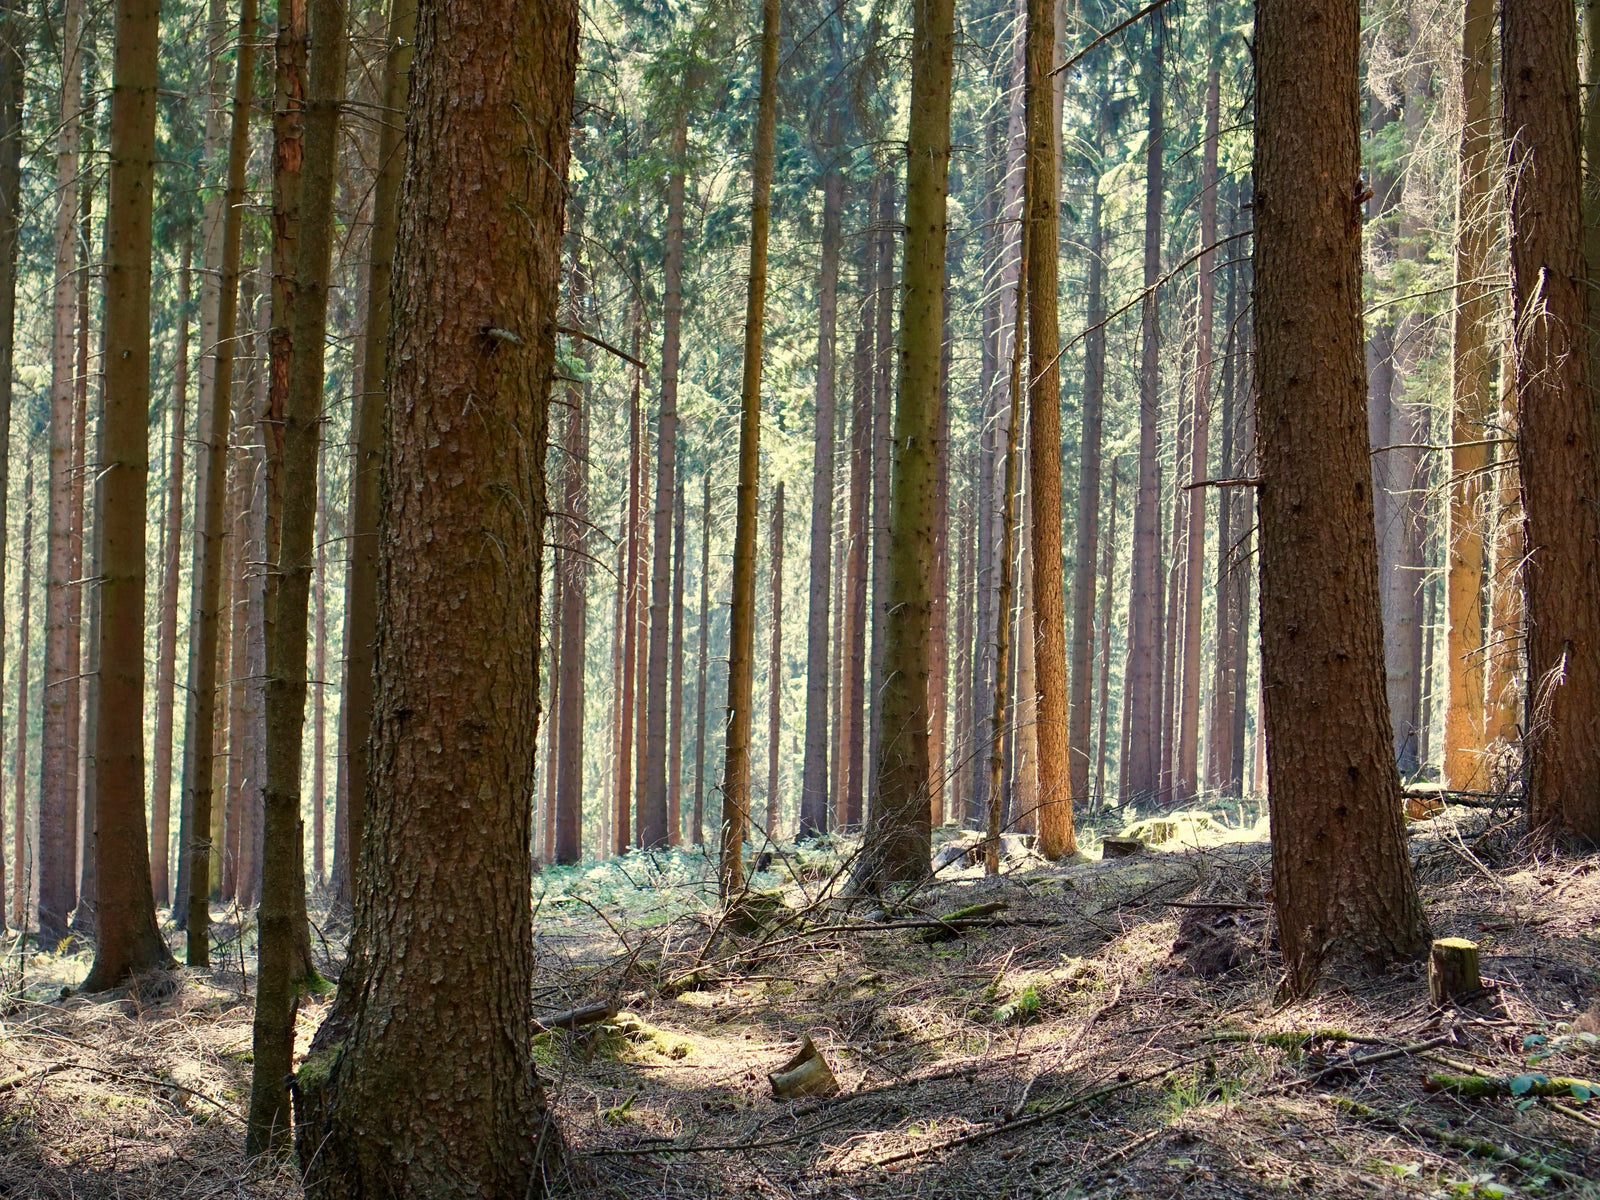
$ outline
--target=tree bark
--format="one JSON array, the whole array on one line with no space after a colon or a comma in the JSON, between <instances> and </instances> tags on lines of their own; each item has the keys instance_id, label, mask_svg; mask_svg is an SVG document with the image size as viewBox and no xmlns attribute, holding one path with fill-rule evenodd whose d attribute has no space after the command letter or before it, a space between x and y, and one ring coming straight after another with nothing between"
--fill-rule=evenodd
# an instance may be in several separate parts
<instances>
[{"instance_id":1,"label":"tree bark","mask_svg":"<svg viewBox=\"0 0 1600 1200\"><path fill-rule=\"evenodd\" d=\"M778 789L781 727L782 669L783 550L785 503L785 485L781 479L777 484L773 503L770 548L771 560L771 648L769 660L768 731L768 768L766 794L766 838L771 841L779 840L779 828L781 820L781 799Z\"/></svg>"},{"instance_id":2,"label":"tree bark","mask_svg":"<svg viewBox=\"0 0 1600 1200\"><path fill-rule=\"evenodd\" d=\"M679 471L677 480L673 540L673 579L672 638L669 691L668 800L668 842L674 846L682 843L681 797L683 769L683 711L685 540L685 489L683 477Z\"/></svg>"},{"instance_id":3,"label":"tree bark","mask_svg":"<svg viewBox=\"0 0 1600 1200\"><path fill-rule=\"evenodd\" d=\"M33 458L30 452L27 459L23 500L23 521L21 553L21 611L18 628L17 683L15 710L17 723L14 744L14 768L13 889L11 901L12 927L25 932L29 927L29 907L26 781L28 777L28 719L30 674L31 574L33 542ZM44 941L47 936L41 928L40 940Z\"/></svg>"},{"instance_id":4,"label":"tree bark","mask_svg":"<svg viewBox=\"0 0 1600 1200\"><path fill-rule=\"evenodd\" d=\"M871 473L872 417L872 345L876 320L876 297L873 282L871 239L865 239L856 282L861 301L861 323L855 339L852 370L853 397L849 487L844 696L844 782L836 797L835 828L859 828L863 820L865 792L866 694L869 534L867 523ZM865 209L869 226L877 206L878 181L873 180Z\"/></svg>"},{"instance_id":5,"label":"tree bark","mask_svg":"<svg viewBox=\"0 0 1600 1200\"><path fill-rule=\"evenodd\" d=\"M892 170L880 170L875 215L875 319L872 385L870 540L871 584L869 594L871 647L867 679L868 726L864 784L868 824L876 819L882 737L888 584L890 570L893 443L890 434L894 417L893 366L895 355L893 320L895 176Z\"/></svg>"},{"instance_id":6,"label":"tree bark","mask_svg":"<svg viewBox=\"0 0 1600 1200\"><path fill-rule=\"evenodd\" d=\"M317 499L314 544L314 572L312 634L315 640L310 680L312 691L312 772L313 872L310 887L314 890L323 887L326 871L326 715L325 684L328 657L327 582L327 546L329 535L331 498L329 494L326 469L328 446L325 439L319 439L316 490Z\"/></svg>"},{"instance_id":7,"label":"tree bark","mask_svg":"<svg viewBox=\"0 0 1600 1200\"><path fill-rule=\"evenodd\" d=\"M641 733L635 727L636 700L639 625L637 609L640 588L639 573L641 562L639 547L645 450L640 399L639 370L633 369L629 411L629 472L624 542L626 563L622 611L622 667L619 709L617 771L616 780L613 854L625 854L631 845L635 744ZM631 307L635 358L639 347L639 301L636 294Z\"/></svg>"},{"instance_id":8,"label":"tree bark","mask_svg":"<svg viewBox=\"0 0 1600 1200\"><path fill-rule=\"evenodd\" d=\"M1588 314L1583 237L1575 12L1554 0L1528 0L1503 9L1501 29L1505 140L1510 152L1510 232L1514 343L1513 366L1524 516L1527 680L1526 767L1530 826L1543 837L1592 844L1600 841L1600 707L1593 702L1600 689L1600 462L1584 332Z\"/></svg>"},{"instance_id":9,"label":"tree bark","mask_svg":"<svg viewBox=\"0 0 1600 1200\"><path fill-rule=\"evenodd\" d=\"M750 744L753 715L753 665L755 609L755 575L763 334L767 278L767 254L775 141L777 69L781 16L780 0L763 0L758 111L753 141L750 262L744 342L728 684L728 710L720 846L720 888L725 900L744 888L743 845L748 827L751 798Z\"/></svg>"},{"instance_id":10,"label":"tree bark","mask_svg":"<svg viewBox=\"0 0 1600 1200\"><path fill-rule=\"evenodd\" d=\"M589 470L588 384L568 383L564 483L565 526L560 624L560 707L554 718L557 749L553 862L571 865L581 860L582 844L587 645ZM574 263L571 278L570 310L576 327L583 328L590 315L588 276L580 261ZM578 340L573 348L586 373L589 360L587 344Z\"/></svg>"},{"instance_id":11,"label":"tree bark","mask_svg":"<svg viewBox=\"0 0 1600 1200\"><path fill-rule=\"evenodd\" d=\"M1027 35L1027 151L1030 265L1028 274L1029 452L1031 523L1033 667L1037 692L1033 724L1038 782L1036 826L1039 852L1052 861L1076 850L1073 823L1073 790L1070 776L1069 713L1062 534L1060 392L1058 315L1059 189L1054 92L1055 0L1029 0Z\"/></svg>"},{"instance_id":12,"label":"tree bark","mask_svg":"<svg viewBox=\"0 0 1600 1200\"><path fill-rule=\"evenodd\" d=\"M823 176L821 263L819 283L819 318L815 398L815 431L810 536L810 571L807 638L806 721L798 836L804 838L828 831L829 592L832 576L834 446L835 414L837 297L843 200L843 175L831 168Z\"/></svg>"},{"instance_id":13,"label":"tree bark","mask_svg":"<svg viewBox=\"0 0 1600 1200\"><path fill-rule=\"evenodd\" d=\"M701 521L702 549L699 577L700 591L696 696L696 753L691 845L704 845L704 793L707 723L709 587L711 514L711 475L709 469L703 476L703 495Z\"/></svg>"},{"instance_id":14,"label":"tree bark","mask_svg":"<svg viewBox=\"0 0 1600 1200\"><path fill-rule=\"evenodd\" d=\"M1346 980L1419 958L1428 948L1427 924L1411 877L1384 686L1375 530L1371 510L1362 338L1359 5L1355 0L1261 0L1257 24L1256 293L1260 387L1261 616L1273 849L1273 889L1289 995L1308 995L1322 979Z\"/></svg>"},{"instance_id":15,"label":"tree bark","mask_svg":"<svg viewBox=\"0 0 1600 1200\"><path fill-rule=\"evenodd\" d=\"M0 7L0 446L9 447L12 415L18 249L22 218L21 169L23 107L25 98L25 49L29 43L24 0L6 0ZM0 564L6 560L6 509L10 478L7 454L0 454ZM24 838L18 838L14 872L24 888L17 929L27 929L27 916ZM5 635L4 588L0 586L0 639ZM15 817L26 834L25 806L18 804ZM4 879L0 872L0 904L5 900ZM4 666L0 661L0 689L3 685ZM0 822L0 844L4 839L3 822Z\"/></svg>"},{"instance_id":16,"label":"tree bark","mask_svg":"<svg viewBox=\"0 0 1600 1200\"><path fill-rule=\"evenodd\" d=\"M157 662L157 695L152 788L151 860L153 898L158 907L169 905L170 801L172 774L177 626L180 583L188 377L189 284L192 242L186 231L181 246L178 285L178 308L167 497L164 527L164 548L161 607L159 614Z\"/></svg>"},{"instance_id":17,"label":"tree bark","mask_svg":"<svg viewBox=\"0 0 1600 1200\"><path fill-rule=\"evenodd\" d=\"M135 972L173 963L157 925L152 899L144 798L144 655L146 498L147 494L152 201L159 46L159 0L128 0L117 9L111 109L111 161L106 236L107 255L104 312L104 395L100 429L103 440L96 525L101 550L99 597L100 612L95 755L96 957L83 989L92 993L118 985Z\"/></svg>"},{"instance_id":18,"label":"tree bark","mask_svg":"<svg viewBox=\"0 0 1600 1200\"><path fill-rule=\"evenodd\" d=\"M578 29L577 6L557 0L531 6L507 0L427 0L420 9L407 137L405 200L397 242L393 349L384 456L385 502L380 527L380 608L367 853L358 891L353 960L314 1053L333 1058L325 1081L302 1069L299 1149L310 1197L540 1196L559 1169L560 1144L532 1059L532 925L527 898L531 884L531 805L539 701L538 656L547 430ZM469 988L439 988L441 974L472 981Z\"/></svg>"},{"instance_id":19,"label":"tree bark","mask_svg":"<svg viewBox=\"0 0 1600 1200\"><path fill-rule=\"evenodd\" d=\"M1107 526L1105 542L1099 643L1098 684L1098 732L1096 752L1095 784L1092 796L1092 807L1097 810L1106 804L1106 771L1109 701L1111 631L1113 619L1113 589L1116 554L1116 520L1117 460L1113 460L1106 508Z\"/></svg>"}]
</instances>

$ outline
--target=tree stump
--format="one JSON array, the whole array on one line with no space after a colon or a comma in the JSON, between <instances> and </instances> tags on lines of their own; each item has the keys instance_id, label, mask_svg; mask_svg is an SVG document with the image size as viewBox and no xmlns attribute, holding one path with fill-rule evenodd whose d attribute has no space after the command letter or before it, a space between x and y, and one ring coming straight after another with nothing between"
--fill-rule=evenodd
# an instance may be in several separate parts
<instances>
[{"instance_id":1,"label":"tree stump","mask_svg":"<svg viewBox=\"0 0 1600 1200\"><path fill-rule=\"evenodd\" d=\"M1138 855L1145 851L1145 844L1140 838L1126 837L1105 837L1101 842L1102 859L1123 858Z\"/></svg>"},{"instance_id":2,"label":"tree stump","mask_svg":"<svg viewBox=\"0 0 1600 1200\"><path fill-rule=\"evenodd\" d=\"M1442 1005L1452 998L1483 990L1479 972L1479 954L1477 944L1463 938L1443 938L1433 940L1429 965L1429 984L1431 1001L1436 1005Z\"/></svg>"}]
</instances>

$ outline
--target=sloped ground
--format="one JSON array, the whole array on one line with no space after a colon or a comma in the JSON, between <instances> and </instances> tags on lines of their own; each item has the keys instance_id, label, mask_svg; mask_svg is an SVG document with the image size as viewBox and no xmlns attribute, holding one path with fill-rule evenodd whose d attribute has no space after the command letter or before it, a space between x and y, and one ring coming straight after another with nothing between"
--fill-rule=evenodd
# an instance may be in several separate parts
<instances>
[{"instance_id":1,"label":"sloped ground","mask_svg":"<svg viewBox=\"0 0 1600 1200\"><path fill-rule=\"evenodd\" d=\"M746 920L720 921L705 898L706 861L680 852L546 874L539 903L541 1011L615 999L625 1010L607 1024L539 1036L537 1051L573 1155L573 1180L587 1195L687 1197L1457 1196L1599 1195L1600 1105L1573 1097L1464 1099L1425 1089L1430 1072L1510 1077L1534 1072L1594 1078L1600 1063L1582 1015L1600 1000L1600 860L1534 861L1519 856L1514 829L1478 812L1454 811L1413 829L1417 869L1435 932L1479 941L1491 993L1471 1006L1433 1011L1422 969L1287 1009L1273 1006L1278 967L1265 906L1270 866L1247 813L1178 835L1196 844L1119 860L1048 865L1028 854L1008 860L999 879L956 863L902 906L885 912L830 897L851 848L788 851L756 883L786 904L756 899ZM202 979L146 980L139 993L108 1002L43 997L68 970L50 959L30 968L30 1000L14 1006L0 1050L0 1196L294 1196L293 1178L243 1173L237 1119L248 1084L249 1015L238 968ZM809 1034L843 1087L839 1096L777 1103L767 1080ZM1003 902L953 938L930 942L928 917ZM6 1087L11 1076L70 1060L78 1065ZM323 922L333 954L339 931Z\"/></svg>"}]
</instances>

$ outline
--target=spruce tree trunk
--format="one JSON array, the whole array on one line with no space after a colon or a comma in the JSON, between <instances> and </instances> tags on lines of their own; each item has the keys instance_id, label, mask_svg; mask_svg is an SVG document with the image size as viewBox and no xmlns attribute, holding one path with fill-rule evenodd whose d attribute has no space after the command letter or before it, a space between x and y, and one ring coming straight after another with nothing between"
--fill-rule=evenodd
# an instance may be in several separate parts
<instances>
[{"instance_id":1,"label":"spruce tree trunk","mask_svg":"<svg viewBox=\"0 0 1600 1200\"><path fill-rule=\"evenodd\" d=\"M650 585L645 757L640 824L640 845L651 849L672 842L668 797L669 664L671 604L671 538L676 479L677 402L682 308L685 169L683 160L687 146L687 116L685 111L673 130L671 152L673 163L668 179L660 409L658 417L652 565Z\"/></svg>"},{"instance_id":2,"label":"spruce tree trunk","mask_svg":"<svg viewBox=\"0 0 1600 1200\"><path fill-rule=\"evenodd\" d=\"M1495 184L1490 161L1492 150L1491 78L1494 14L1493 0L1468 0L1463 12L1461 73L1462 123L1459 147L1455 261L1455 311L1452 343L1451 474L1447 539L1447 650L1448 698L1445 717L1444 780L1447 787L1466 790L1481 789L1486 782L1486 681L1482 594L1487 556L1484 535L1488 489L1489 447L1495 410L1495 360L1492 325L1496 313L1495 292L1483 278L1490 268L1494 231L1490 209ZM1598 7L1592 2L1585 8L1587 22L1594 22ZM1600 139L1600 122L1593 122L1585 134ZM1591 66L1597 61L1592 40L1586 42Z\"/></svg>"},{"instance_id":3,"label":"spruce tree trunk","mask_svg":"<svg viewBox=\"0 0 1600 1200\"><path fill-rule=\"evenodd\" d=\"M231 430L234 398L233 380L242 255L242 210L249 141L249 121L254 80L256 0L241 0L240 28L230 130L222 239L217 334L212 351L212 375L203 497L197 495L200 578L190 654L194 657L191 794L189 800L192 835L189 845L187 964L192 967L209 965L209 908L213 873L222 863L212 847L222 848L212 833L226 804L215 806L215 758L218 702L227 714L229 695L218 682L219 666L228 679L231 656L218 650L222 621L232 625L231 613L222 610L224 572L232 575L230 555L224 553Z\"/></svg>"},{"instance_id":4,"label":"spruce tree trunk","mask_svg":"<svg viewBox=\"0 0 1600 1200\"><path fill-rule=\"evenodd\" d=\"M1362 335L1359 85L1359 4L1352 0L1263 0L1257 9L1256 306L1259 321L1262 626L1275 903L1290 995L1307 995L1324 979L1347 980L1419 958L1429 945L1428 927L1412 881L1385 697L1375 531L1370 508Z\"/></svg>"},{"instance_id":5,"label":"spruce tree trunk","mask_svg":"<svg viewBox=\"0 0 1600 1200\"><path fill-rule=\"evenodd\" d=\"M1160 415L1160 344L1159 305L1155 287L1161 273L1164 127L1164 20L1160 10L1151 19L1152 57L1148 101L1143 277L1146 293L1142 302L1137 495L1135 503L1128 631L1128 662L1124 701L1129 751L1120 786L1123 800L1148 803L1158 792L1161 770L1160 644L1161 638L1158 428Z\"/></svg>"},{"instance_id":6,"label":"spruce tree trunk","mask_svg":"<svg viewBox=\"0 0 1600 1200\"><path fill-rule=\"evenodd\" d=\"M291 1122L285 1079L292 1073L295 1017L300 995L322 985L311 960L306 911L301 787L307 690L309 593L315 565L328 289L331 270L340 107L344 104L347 51L345 0L310 0L312 44L308 100L304 113L294 272L291 284L288 376L281 425L265 439L270 451L276 437L280 456L267 458L269 497L276 496L279 527L276 547L267 554L276 567L265 577L264 788L257 995L253 1026L254 1059L246 1154L263 1154L288 1136ZM274 305L275 335L282 321Z\"/></svg>"},{"instance_id":7,"label":"spruce tree trunk","mask_svg":"<svg viewBox=\"0 0 1600 1200\"><path fill-rule=\"evenodd\" d=\"M640 588L639 571L642 561L638 550L642 512L640 499L643 483L643 439L639 372L633 371L629 411L629 475L623 544L626 557L625 575L618 580L623 587L621 639L622 667L619 706L618 740L613 853L625 855L631 844L635 749L639 733L635 726L639 623L637 609ZM630 308L635 356L639 347L637 294Z\"/></svg>"},{"instance_id":8,"label":"spruce tree trunk","mask_svg":"<svg viewBox=\"0 0 1600 1200\"><path fill-rule=\"evenodd\" d=\"M753 141L750 262L744 342L736 516L731 610L726 742L720 844L720 888L725 900L742 890L745 880L742 848L748 827L751 798L751 748L757 521L763 332L767 277L767 252L775 142L777 65L781 18L780 0L763 0L758 113Z\"/></svg>"},{"instance_id":9,"label":"spruce tree trunk","mask_svg":"<svg viewBox=\"0 0 1600 1200\"><path fill-rule=\"evenodd\" d=\"M872 370L871 363L876 304L870 249L873 243L865 239L856 281L861 301L861 323L855 340L852 369L853 392L849 489L845 651L843 785L836 795L835 827L841 829L861 827L865 793L865 733L869 538L867 526L871 468ZM869 225L876 209L877 181L873 181L865 210Z\"/></svg>"},{"instance_id":10,"label":"spruce tree trunk","mask_svg":"<svg viewBox=\"0 0 1600 1200\"><path fill-rule=\"evenodd\" d=\"M1526 767L1530 826L1543 837L1592 844L1600 841L1600 704L1600 526L1600 458L1584 329L1589 315L1583 237L1575 14L1571 6L1548 0L1525 0L1502 10L1501 41L1506 145L1510 148L1510 236L1514 343L1513 362L1524 517L1527 680Z\"/></svg>"},{"instance_id":11,"label":"spruce tree trunk","mask_svg":"<svg viewBox=\"0 0 1600 1200\"><path fill-rule=\"evenodd\" d=\"M381 505L379 488L391 310L390 290L403 163L402 130L397 122L383 122L378 135L378 174L373 186L373 219L369 237L369 261L365 281L367 320L361 347L363 386L352 417L354 450L351 462L345 616L345 685L340 709L347 755L342 861L335 863L335 898L352 903L360 869L368 780L371 773L370 743L377 602L377 527ZM383 91L388 109L404 111L414 49L417 0L391 0Z\"/></svg>"},{"instance_id":12,"label":"spruce tree trunk","mask_svg":"<svg viewBox=\"0 0 1600 1200\"><path fill-rule=\"evenodd\" d=\"M709 584L711 516L711 475L708 469L703 476L703 494L701 519L702 549L699 577L700 591L696 694L696 752L691 844L697 846L704 845L704 793L707 723Z\"/></svg>"},{"instance_id":13,"label":"spruce tree trunk","mask_svg":"<svg viewBox=\"0 0 1600 1200\"><path fill-rule=\"evenodd\" d=\"M900 329L899 402L895 411L893 479L889 517L884 665L875 819L866 832L867 882L878 884L921 879L929 871L930 829L928 744L932 565L939 448L947 219L947 191L954 40L954 0L915 0L913 11L911 99L909 116L905 251Z\"/></svg>"},{"instance_id":14,"label":"spruce tree trunk","mask_svg":"<svg viewBox=\"0 0 1600 1200\"><path fill-rule=\"evenodd\" d=\"M144 714L145 554L151 274L151 232L159 42L159 0L128 0L117 9L113 74L104 325L104 387L96 535L100 547L99 630L95 755L96 957L83 987L88 993L114 987L138 971L171 965L172 958L157 926L152 898L145 809Z\"/></svg>"},{"instance_id":15,"label":"spruce tree trunk","mask_svg":"<svg viewBox=\"0 0 1600 1200\"><path fill-rule=\"evenodd\" d=\"M177 627L180 583L188 374L189 284L192 242L186 230L181 246L178 285L178 313L166 506L161 605L158 619L157 696L151 812L151 857L153 898L158 908L169 905L170 801L172 775Z\"/></svg>"},{"instance_id":16,"label":"spruce tree trunk","mask_svg":"<svg viewBox=\"0 0 1600 1200\"><path fill-rule=\"evenodd\" d=\"M1030 265L1028 270L1029 456L1032 647L1036 694L1033 728L1038 780L1036 825L1039 851L1052 861L1075 850L1070 769L1065 597L1063 593L1060 394L1058 312L1059 190L1054 87L1051 78L1055 41L1055 0L1029 0L1027 31L1027 155Z\"/></svg>"},{"instance_id":17,"label":"spruce tree trunk","mask_svg":"<svg viewBox=\"0 0 1600 1200\"><path fill-rule=\"evenodd\" d=\"M587 636L589 438L587 403L588 386L568 382L563 507L566 511L560 620L560 710L553 714L557 749L553 862L573 865L582 857L583 780L586 697ZM582 328L589 315L588 276L579 261L572 270L570 307L576 327ZM586 369L589 363L587 344L578 340L573 348Z\"/></svg>"},{"instance_id":18,"label":"spruce tree trunk","mask_svg":"<svg viewBox=\"0 0 1600 1200\"><path fill-rule=\"evenodd\" d=\"M785 504L785 485L781 479L777 484L773 505L770 546L771 562L771 646L768 675L768 762L765 834L769 841L778 841L781 816L781 799L778 790L779 750L781 732L783 551Z\"/></svg>"},{"instance_id":19,"label":"spruce tree trunk","mask_svg":"<svg viewBox=\"0 0 1600 1200\"><path fill-rule=\"evenodd\" d=\"M407 140L404 216L397 239L393 349L385 438L379 623L368 846L357 894L355 952L315 1051L329 1071L301 1071L298 1144L310 1198L540 1196L559 1170L560 1143L533 1063L531 906L496 899L529 896L531 805L539 701L538 658L547 429L578 28L578 7L555 0L535 6L504 0L426 0L420 9ZM442 975L471 981L470 987L440 989Z\"/></svg>"},{"instance_id":20,"label":"spruce tree trunk","mask_svg":"<svg viewBox=\"0 0 1600 1200\"><path fill-rule=\"evenodd\" d=\"M22 214L21 179L22 123L25 90L24 48L28 43L25 11L22 0L5 0L0 5L0 446L10 447L18 248ZM10 476L7 454L0 454L0 563L6 560L6 508ZM20 851L14 859L18 879L25 881L24 867L25 857ZM4 588L0 586L0 638L5 634ZM24 919L16 922L17 928L26 930L26 894L20 909ZM25 806L17 805L17 819L25 825ZM0 903L4 903L4 880L0 874ZM0 660L0 690L3 690L4 665ZM0 845L4 840L3 821L0 821Z\"/></svg>"},{"instance_id":21,"label":"spruce tree trunk","mask_svg":"<svg viewBox=\"0 0 1600 1200\"><path fill-rule=\"evenodd\" d=\"M1490 619L1486 709L1486 730L1494 773L1490 780L1491 787L1508 787L1521 772L1521 704L1524 694L1526 632L1522 578L1525 549L1520 467L1513 447L1497 447L1493 523L1493 561L1490 576ZM1498 424L1500 436L1515 439L1517 427L1514 395L1507 386ZM1511 370L1510 346L1501 371L1503 376Z\"/></svg>"},{"instance_id":22,"label":"spruce tree trunk","mask_svg":"<svg viewBox=\"0 0 1600 1200\"><path fill-rule=\"evenodd\" d=\"M325 882L326 860L325 840L326 820L326 716L325 687L328 639L326 546L328 542L331 500L328 490L326 467L328 448L326 440L319 439L316 480L316 513L314 547L313 613L311 635L314 639L314 653L310 676L312 691L312 773L313 871L310 890L320 889Z\"/></svg>"},{"instance_id":23,"label":"spruce tree trunk","mask_svg":"<svg viewBox=\"0 0 1600 1200\"><path fill-rule=\"evenodd\" d=\"M815 409L815 431L810 536L810 571L807 637L806 719L798 836L804 838L828 831L829 591L831 582L834 506L834 457L837 301L844 179L837 169L824 173Z\"/></svg>"},{"instance_id":24,"label":"spruce tree trunk","mask_svg":"<svg viewBox=\"0 0 1600 1200\"><path fill-rule=\"evenodd\" d=\"M1113 579L1116 556L1116 522L1117 460L1112 461L1109 494L1107 501L1107 527L1105 539L1098 669L1098 730L1095 769L1095 781L1091 804L1095 811L1106 805L1106 772L1109 700L1111 632L1113 618Z\"/></svg>"},{"instance_id":25,"label":"spruce tree trunk","mask_svg":"<svg viewBox=\"0 0 1600 1200\"><path fill-rule=\"evenodd\" d=\"M673 539L673 567L672 638L669 691L668 800L668 826L669 844L676 846L682 843L682 815L681 811L683 731L684 607L685 568L685 489L683 477L680 471L677 479Z\"/></svg>"},{"instance_id":26,"label":"spruce tree trunk","mask_svg":"<svg viewBox=\"0 0 1600 1200\"><path fill-rule=\"evenodd\" d=\"M891 465L893 454L891 435L894 407L892 367L895 353L893 322L895 177L892 169L879 172L875 222L874 333L872 384L870 539L871 586L869 592L871 649L867 678L868 740L864 779L867 821L876 821L882 729L888 583L890 564Z\"/></svg>"},{"instance_id":27,"label":"spruce tree trunk","mask_svg":"<svg viewBox=\"0 0 1600 1200\"><path fill-rule=\"evenodd\" d=\"M93 937L94 883L97 863L94 848L94 698L98 684L98 648L99 592L79 584L68 591L68 661L78 665L67 681L67 792L79 814L77 907L72 920L72 930L84 937ZM86 501L89 423L89 381L92 371L90 354L92 210L95 188L82 188L79 241L78 318L70 526L71 579L99 578L99 522L89 527L90 507L98 507L103 496L97 478L92 505ZM85 156L93 155L93 126L86 113L83 135ZM104 462L102 424L97 420L95 462ZM99 374L100 394L104 395L104 374ZM104 360L104 334L102 330L100 351Z\"/></svg>"},{"instance_id":28,"label":"spruce tree trunk","mask_svg":"<svg viewBox=\"0 0 1600 1200\"><path fill-rule=\"evenodd\" d=\"M940 827L946 822L949 665L949 601L950 579L949 552L950 474L949 470L951 334L947 293L943 303L941 323L940 399L934 510L934 548L931 601L929 711L929 805L931 826Z\"/></svg>"},{"instance_id":29,"label":"spruce tree trunk","mask_svg":"<svg viewBox=\"0 0 1600 1200\"><path fill-rule=\"evenodd\" d=\"M70 522L75 370L74 358L77 321L76 224L79 214L79 156L82 110L84 18L82 0L66 0L63 15L60 121L57 134L54 249L51 313L50 441L46 575L45 649L38 840L38 918L41 941L52 944L67 936L72 912L77 902L78 801L69 766L69 722L77 721L77 711L69 708L68 680L78 674L77 656L71 653L70 593L74 590Z\"/></svg>"},{"instance_id":30,"label":"spruce tree trunk","mask_svg":"<svg viewBox=\"0 0 1600 1200\"><path fill-rule=\"evenodd\" d=\"M30 676L31 572L33 543L33 455L29 453L27 460L23 498L23 519L21 557L20 617L18 627L18 644L15 709L17 723L14 741L13 854L14 873L11 905L12 927L25 932L29 927L29 861L27 837L28 719Z\"/></svg>"}]
</instances>

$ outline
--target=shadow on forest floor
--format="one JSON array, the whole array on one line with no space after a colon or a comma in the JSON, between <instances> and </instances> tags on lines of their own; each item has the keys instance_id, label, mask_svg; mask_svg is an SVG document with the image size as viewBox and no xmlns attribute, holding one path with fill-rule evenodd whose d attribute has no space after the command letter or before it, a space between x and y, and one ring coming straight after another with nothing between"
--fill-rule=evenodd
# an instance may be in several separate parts
<instances>
[{"instance_id":1,"label":"shadow on forest floor","mask_svg":"<svg viewBox=\"0 0 1600 1200\"><path fill-rule=\"evenodd\" d=\"M1516 830L1468 809L1411 825L1414 862L1435 934L1478 941L1491 991L1474 1005L1434 1010L1421 968L1288 1008L1272 1002L1279 969L1266 902L1268 847L1243 829L1122 859L1051 864L1018 854L996 879L957 864L901 906L873 911L825 898L825 880L850 847L791 850L756 881L783 900L734 933L708 903L704 858L680 852L547 872L539 881L537 1011L611 999L625 1009L605 1025L540 1035L535 1048L586 1195L625 1197L1155 1197L1600 1195L1600 1104L1575 1097L1466 1099L1426 1088L1429 1073L1595 1077L1600 1058L1590 1031L1600 996L1600 859L1530 861L1515 844ZM12 1005L0 1050L0 1196L297 1196L293 1178L242 1174L238 1118L248 1087L249 1009L238 965L207 975L157 977L113 1001L43 1000L75 968L47 956L32 963L28 995ZM807 1034L823 1053L844 1091L832 1098L776 1103L767 1080ZM927 942L926 919L980 904L1004 904L948 940ZM303 1041L325 1009L320 1001L303 1015ZM322 921L335 956L338 928Z\"/></svg>"}]
</instances>

